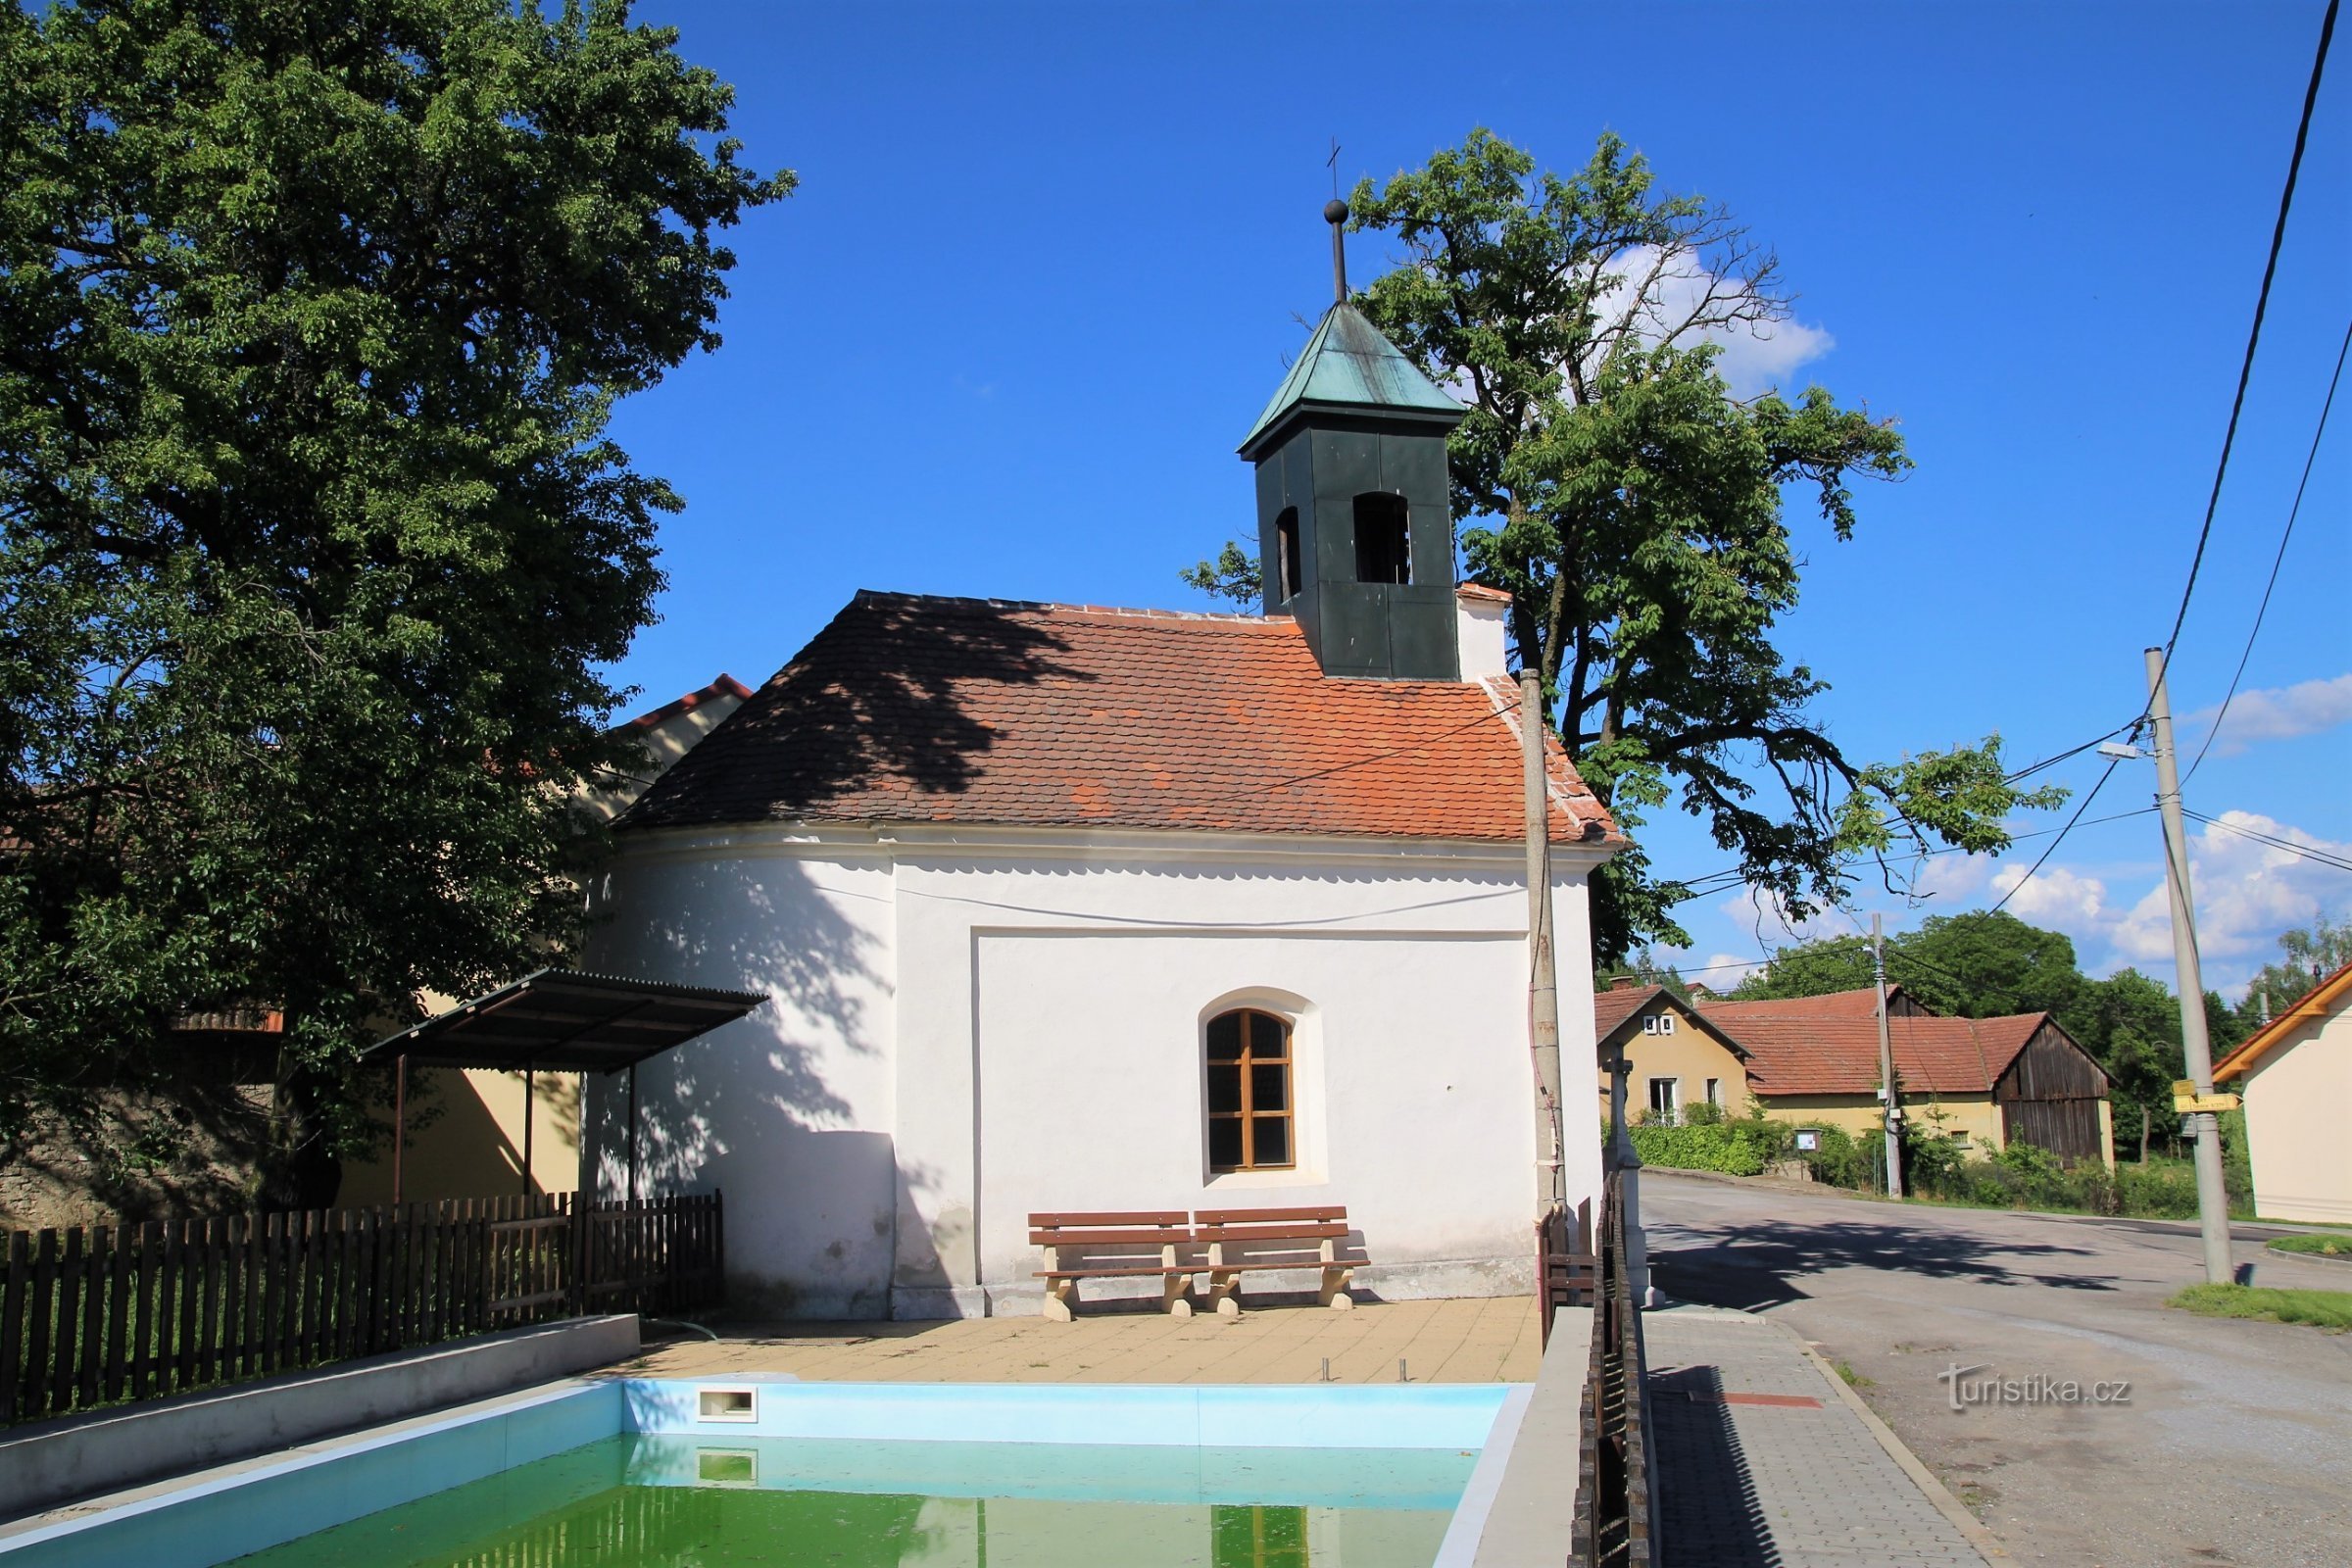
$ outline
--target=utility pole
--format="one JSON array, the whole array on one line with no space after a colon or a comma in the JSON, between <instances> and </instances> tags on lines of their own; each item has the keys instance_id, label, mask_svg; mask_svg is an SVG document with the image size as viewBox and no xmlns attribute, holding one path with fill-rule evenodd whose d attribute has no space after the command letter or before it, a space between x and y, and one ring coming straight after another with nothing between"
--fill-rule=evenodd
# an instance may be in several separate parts
<instances>
[{"instance_id":1,"label":"utility pole","mask_svg":"<svg viewBox=\"0 0 2352 1568\"><path fill-rule=\"evenodd\" d=\"M1529 1001L1530 1042L1537 1089L1536 1107L1537 1185L1539 1220L1565 1202L1558 1013L1549 877L1547 782L1545 772L1544 718L1540 674L1532 668L1521 671L1520 684L1524 761L1527 876L1529 897Z\"/></svg>"},{"instance_id":2,"label":"utility pole","mask_svg":"<svg viewBox=\"0 0 2352 1568\"><path fill-rule=\"evenodd\" d=\"M1904 1195L1900 1162L1899 1127L1901 1112L1892 1064L1883 947L1883 915L1873 912L1872 947L1877 997L1877 1016L1886 1164L1888 1197L1900 1200Z\"/></svg>"},{"instance_id":3,"label":"utility pole","mask_svg":"<svg viewBox=\"0 0 2352 1568\"><path fill-rule=\"evenodd\" d=\"M2186 1070L2199 1102L2215 1094L2200 964L2193 923L2193 903L2182 825L2181 805L2163 649L2148 648L2145 654L2159 788L2158 801L2166 848L2166 879L2169 896ZM2189 1112L2194 1142L2193 1154L2206 1278L2211 1284L2232 1281L2222 1155L2216 1114L2208 1108Z\"/></svg>"}]
</instances>

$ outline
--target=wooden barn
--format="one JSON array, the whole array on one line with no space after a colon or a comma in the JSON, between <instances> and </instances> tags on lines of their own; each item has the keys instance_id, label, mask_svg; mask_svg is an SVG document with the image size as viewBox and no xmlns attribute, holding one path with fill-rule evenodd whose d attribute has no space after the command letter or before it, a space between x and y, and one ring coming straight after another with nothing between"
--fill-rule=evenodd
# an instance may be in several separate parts
<instances>
[{"instance_id":1,"label":"wooden barn","mask_svg":"<svg viewBox=\"0 0 2352 1568\"><path fill-rule=\"evenodd\" d=\"M2046 1012L1979 1019L1936 1017L1895 987L1888 994L1889 1035L1900 1101L1913 1120L1941 1131L1970 1152L1991 1152L2013 1142L2034 1144L2068 1161L2094 1158L2113 1166L2109 1082L2092 1057ZM1875 991L1860 990L1799 999L1704 1002L1699 1011L1745 1050L1747 1091L1777 1117L1838 1126L1859 1135L1877 1129L1879 1069Z\"/></svg>"}]
</instances>

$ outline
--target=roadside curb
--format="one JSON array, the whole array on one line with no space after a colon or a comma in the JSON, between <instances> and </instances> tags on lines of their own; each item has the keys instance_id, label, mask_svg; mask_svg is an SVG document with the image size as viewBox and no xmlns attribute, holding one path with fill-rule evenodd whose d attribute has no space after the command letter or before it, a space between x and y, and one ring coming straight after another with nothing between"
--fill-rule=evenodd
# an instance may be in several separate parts
<instances>
[{"instance_id":1,"label":"roadside curb","mask_svg":"<svg viewBox=\"0 0 2352 1568\"><path fill-rule=\"evenodd\" d=\"M1930 1500L1987 1562L2013 1560L1989 1530L1940 1482L1812 1345L1786 1325L1758 1317L1796 1342L1819 1374L1842 1402L1858 1416L1885 1451L1922 1491Z\"/></svg>"}]
</instances>

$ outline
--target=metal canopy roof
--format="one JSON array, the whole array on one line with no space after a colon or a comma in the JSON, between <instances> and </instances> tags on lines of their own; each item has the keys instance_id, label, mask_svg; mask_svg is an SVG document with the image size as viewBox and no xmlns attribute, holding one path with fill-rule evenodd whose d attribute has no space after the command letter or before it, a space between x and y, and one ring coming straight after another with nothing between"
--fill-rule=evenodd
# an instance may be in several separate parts
<instances>
[{"instance_id":1,"label":"metal canopy roof","mask_svg":"<svg viewBox=\"0 0 2352 1568\"><path fill-rule=\"evenodd\" d=\"M767 999L760 995L547 968L459 1005L368 1048L362 1059L383 1061L405 1056L416 1064L509 1070L537 1069L609 1072L631 1066L749 1013Z\"/></svg>"}]
</instances>

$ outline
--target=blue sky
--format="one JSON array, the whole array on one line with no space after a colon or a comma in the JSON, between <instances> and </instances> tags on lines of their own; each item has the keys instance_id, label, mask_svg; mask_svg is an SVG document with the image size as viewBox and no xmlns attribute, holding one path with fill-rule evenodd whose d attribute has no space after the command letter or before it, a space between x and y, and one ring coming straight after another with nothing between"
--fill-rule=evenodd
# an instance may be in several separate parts
<instances>
[{"instance_id":1,"label":"blue sky","mask_svg":"<svg viewBox=\"0 0 2352 1568\"><path fill-rule=\"evenodd\" d=\"M1569 169L1610 128L1647 155L1664 185L1721 200L1780 253L1796 321L1751 368L1899 418L1919 468L1900 485L1863 485L1858 537L1838 545L1799 502L1789 514L1810 566L1781 646L1833 683L1819 710L1850 756L1877 760L1999 732L2020 763L2072 747L2139 710L2142 650L2170 629L2218 454L2324 5L2318 0L2214 5L1105 6L778 7L647 0L639 18L681 27L683 52L735 82L747 161L800 172L801 192L738 228L723 346L622 409L617 436L688 501L662 532L669 592L618 674L655 704L724 671L764 679L858 587L1185 608L1203 604L1174 573L1252 526L1249 473L1232 451L1328 296L1325 160L1336 135L1344 183L1411 167L1480 123ZM2322 97L2228 486L2173 672L2174 704L2186 716L2219 703L2245 640L2352 306L2352 63L2340 50ZM2338 410L2232 722L2186 791L2189 807L2243 827L2352 856L2352 412ZM2074 935L2087 967L2172 974L2152 814L2081 827L2009 907ZM2281 928L2352 906L2352 875L2191 824L2208 984L2242 984ZM2047 841L2029 839L1998 861L1936 860L1925 905L1856 894L1894 927L1996 900ZM1734 895L1686 905L1690 967L1725 981L1787 933ZM1643 832L1662 870L1695 876L1728 862L1695 823L1671 815ZM2088 816L2148 806L2153 769L2123 763ZM1368 279L1388 255L1374 234L1351 242L1352 275ZM2105 765L2085 755L2051 775L2084 789Z\"/></svg>"}]
</instances>

